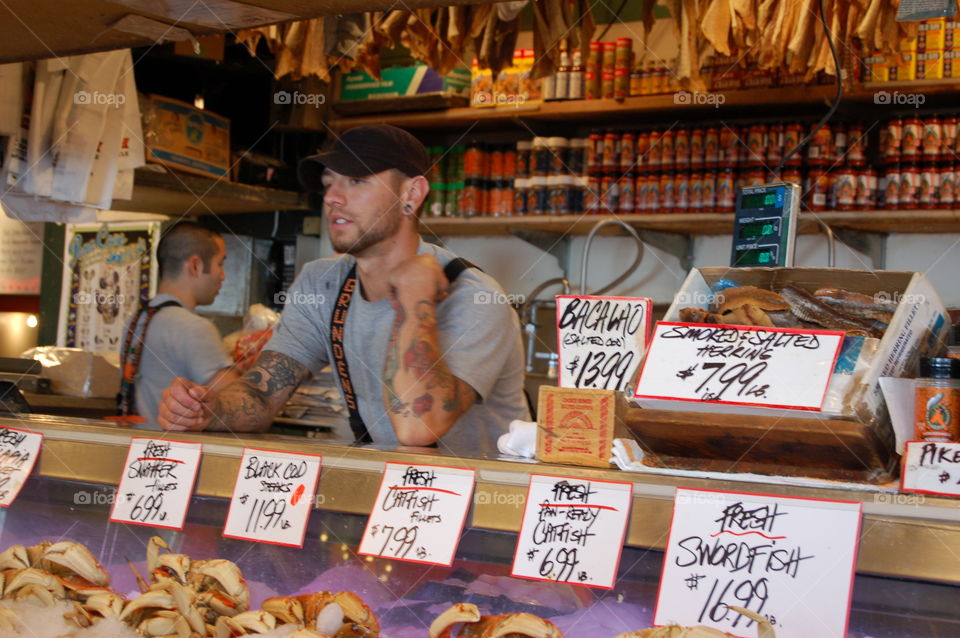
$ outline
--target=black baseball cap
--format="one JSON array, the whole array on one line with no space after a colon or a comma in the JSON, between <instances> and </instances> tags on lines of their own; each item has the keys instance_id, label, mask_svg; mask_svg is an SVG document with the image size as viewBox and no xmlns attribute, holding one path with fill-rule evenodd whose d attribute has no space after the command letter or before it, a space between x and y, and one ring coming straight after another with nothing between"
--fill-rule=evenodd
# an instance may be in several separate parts
<instances>
[{"instance_id":1,"label":"black baseball cap","mask_svg":"<svg viewBox=\"0 0 960 638\"><path fill-rule=\"evenodd\" d=\"M303 186L309 190L322 190L321 174L325 168L349 177L364 177L390 169L397 169L409 177L425 175L429 172L429 154L421 142L408 132L390 125L370 125L351 129L338 136L320 153L305 158L298 164L298 176Z\"/></svg>"}]
</instances>

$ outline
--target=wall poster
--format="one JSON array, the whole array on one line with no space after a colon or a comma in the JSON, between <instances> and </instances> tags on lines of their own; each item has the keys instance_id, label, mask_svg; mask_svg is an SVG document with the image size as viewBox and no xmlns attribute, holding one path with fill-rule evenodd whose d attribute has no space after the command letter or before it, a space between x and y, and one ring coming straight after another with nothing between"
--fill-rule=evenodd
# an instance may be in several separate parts
<instances>
[{"instance_id":1,"label":"wall poster","mask_svg":"<svg viewBox=\"0 0 960 638\"><path fill-rule=\"evenodd\" d=\"M160 232L160 222L67 225L57 345L78 348L94 352L119 352L125 325L142 303L146 303L154 293L157 279L156 248Z\"/></svg>"}]
</instances>

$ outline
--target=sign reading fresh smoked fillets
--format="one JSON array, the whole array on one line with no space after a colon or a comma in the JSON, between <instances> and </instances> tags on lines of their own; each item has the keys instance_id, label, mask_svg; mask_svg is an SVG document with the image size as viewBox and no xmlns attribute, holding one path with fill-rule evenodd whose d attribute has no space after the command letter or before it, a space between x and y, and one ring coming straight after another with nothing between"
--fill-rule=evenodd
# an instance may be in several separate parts
<instances>
[{"instance_id":1,"label":"sign reading fresh smoked fillets","mask_svg":"<svg viewBox=\"0 0 960 638\"><path fill-rule=\"evenodd\" d=\"M630 382L643 357L649 332L652 300L645 298L558 295L556 301L559 366L559 387L571 388L603 389L630 392Z\"/></svg>"},{"instance_id":2,"label":"sign reading fresh smoked fillets","mask_svg":"<svg viewBox=\"0 0 960 638\"><path fill-rule=\"evenodd\" d=\"M655 326L653 339L635 391L636 398L722 403L795 409L818 410L822 404L845 334L841 332L662 322Z\"/></svg>"}]
</instances>

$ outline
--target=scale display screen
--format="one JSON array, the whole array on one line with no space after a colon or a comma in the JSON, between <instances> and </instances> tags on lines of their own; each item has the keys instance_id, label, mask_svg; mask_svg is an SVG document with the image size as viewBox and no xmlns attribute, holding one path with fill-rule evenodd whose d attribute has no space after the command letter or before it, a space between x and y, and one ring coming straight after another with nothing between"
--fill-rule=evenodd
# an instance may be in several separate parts
<instances>
[{"instance_id":1,"label":"scale display screen","mask_svg":"<svg viewBox=\"0 0 960 638\"><path fill-rule=\"evenodd\" d=\"M793 266L796 226L799 209L800 189L797 184L779 182L743 188L737 193L731 262L732 266L776 267Z\"/></svg>"}]
</instances>

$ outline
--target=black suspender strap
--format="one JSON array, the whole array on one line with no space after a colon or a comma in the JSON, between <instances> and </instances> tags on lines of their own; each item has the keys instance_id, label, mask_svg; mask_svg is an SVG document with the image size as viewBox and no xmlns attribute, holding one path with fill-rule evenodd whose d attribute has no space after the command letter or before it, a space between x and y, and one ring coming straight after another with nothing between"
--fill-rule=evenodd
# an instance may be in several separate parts
<instances>
[{"instance_id":1,"label":"black suspender strap","mask_svg":"<svg viewBox=\"0 0 960 638\"><path fill-rule=\"evenodd\" d=\"M356 396L351 380L345 354L344 341L346 318L353 295L357 288L356 263L354 263L347 275L337 296L330 325L331 349L334 360L334 366L340 381L349 415L349 423L355 437L355 443L369 443L373 441L371 436L360 415ZM460 258L454 258L442 270L450 283L454 282L465 269L477 267L467 260Z\"/></svg>"},{"instance_id":2,"label":"black suspender strap","mask_svg":"<svg viewBox=\"0 0 960 638\"><path fill-rule=\"evenodd\" d=\"M159 310L168 307L181 305L178 301L169 300L156 306L141 307L129 325L121 348L121 370L122 374L120 391L117 398L118 406L118 415L125 417L137 414L135 398L135 377L138 372L144 343L149 325L152 319ZM145 314L143 325L138 331L138 325Z\"/></svg>"},{"instance_id":3,"label":"black suspender strap","mask_svg":"<svg viewBox=\"0 0 960 638\"><path fill-rule=\"evenodd\" d=\"M354 434L356 443L371 443L372 439L360 415L357 400L352 384L345 355L344 342L344 334L347 315L353 294L357 287L356 264L354 263L342 285L337 297L331 322L331 347L336 371L340 381L346 405L348 409L350 427Z\"/></svg>"}]
</instances>

